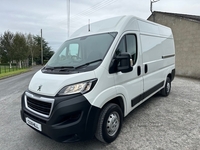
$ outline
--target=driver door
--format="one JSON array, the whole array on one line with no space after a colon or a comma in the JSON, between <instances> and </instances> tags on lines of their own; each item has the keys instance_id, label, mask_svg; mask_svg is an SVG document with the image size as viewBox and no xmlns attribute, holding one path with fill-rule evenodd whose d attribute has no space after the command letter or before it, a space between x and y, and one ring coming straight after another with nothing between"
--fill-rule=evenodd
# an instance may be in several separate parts
<instances>
[{"instance_id":1,"label":"driver door","mask_svg":"<svg viewBox=\"0 0 200 150\"><path fill-rule=\"evenodd\" d=\"M127 105L127 109L128 113L133 109L136 104L142 100L143 88L143 83L142 70L141 65L142 67L142 62L140 48L139 43L138 45L139 39L137 33L127 33L123 35L118 45L114 55L116 56L123 52L126 52L130 54L133 62L133 70L127 73L118 72L114 74L114 76L117 92L118 94L122 94L125 97Z\"/></svg>"}]
</instances>

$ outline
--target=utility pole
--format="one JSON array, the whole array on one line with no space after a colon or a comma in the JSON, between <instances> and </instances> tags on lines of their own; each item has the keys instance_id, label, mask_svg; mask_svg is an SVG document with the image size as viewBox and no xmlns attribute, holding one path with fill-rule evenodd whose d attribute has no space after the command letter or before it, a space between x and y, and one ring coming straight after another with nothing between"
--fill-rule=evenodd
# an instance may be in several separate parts
<instances>
[{"instance_id":1,"label":"utility pole","mask_svg":"<svg viewBox=\"0 0 200 150\"><path fill-rule=\"evenodd\" d=\"M150 8L151 14L153 12L152 7L153 7L153 3L160 1L158 0L150 0Z\"/></svg>"},{"instance_id":2,"label":"utility pole","mask_svg":"<svg viewBox=\"0 0 200 150\"><path fill-rule=\"evenodd\" d=\"M69 39L70 31L70 0L67 0L67 27L68 33L68 37Z\"/></svg>"},{"instance_id":3,"label":"utility pole","mask_svg":"<svg viewBox=\"0 0 200 150\"><path fill-rule=\"evenodd\" d=\"M43 47L42 34L42 28L41 30L41 65L43 65Z\"/></svg>"},{"instance_id":4,"label":"utility pole","mask_svg":"<svg viewBox=\"0 0 200 150\"><path fill-rule=\"evenodd\" d=\"M152 14L153 20L154 23L155 21L155 15L153 13L153 9L152 11L153 7L152 9L153 5L153 3L160 1L158 0L150 0L150 10Z\"/></svg>"}]
</instances>

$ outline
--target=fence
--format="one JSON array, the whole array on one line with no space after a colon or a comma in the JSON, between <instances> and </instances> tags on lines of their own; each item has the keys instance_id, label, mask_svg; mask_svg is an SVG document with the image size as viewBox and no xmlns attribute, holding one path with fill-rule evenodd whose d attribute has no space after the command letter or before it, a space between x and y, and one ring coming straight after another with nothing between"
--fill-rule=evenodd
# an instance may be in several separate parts
<instances>
[{"instance_id":1,"label":"fence","mask_svg":"<svg viewBox=\"0 0 200 150\"><path fill-rule=\"evenodd\" d=\"M15 65L12 65L11 69L9 65L1 65L0 63L0 74L1 74L14 71L26 68L29 66L22 65L22 66L20 69L19 66Z\"/></svg>"}]
</instances>

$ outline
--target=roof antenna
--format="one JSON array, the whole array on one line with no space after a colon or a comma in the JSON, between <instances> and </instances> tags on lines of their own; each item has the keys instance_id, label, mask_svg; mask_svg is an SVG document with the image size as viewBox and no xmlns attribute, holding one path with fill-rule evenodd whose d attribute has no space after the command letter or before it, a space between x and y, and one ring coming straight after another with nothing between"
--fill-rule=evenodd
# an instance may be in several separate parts
<instances>
[{"instance_id":1,"label":"roof antenna","mask_svg":"<svg viewBox=\"0 0 200 150\"><path fill-rule=\"evenodd\" d=\"M88 21L88 32L90 32L90 18Z\"/></svg>"}]
</instances>

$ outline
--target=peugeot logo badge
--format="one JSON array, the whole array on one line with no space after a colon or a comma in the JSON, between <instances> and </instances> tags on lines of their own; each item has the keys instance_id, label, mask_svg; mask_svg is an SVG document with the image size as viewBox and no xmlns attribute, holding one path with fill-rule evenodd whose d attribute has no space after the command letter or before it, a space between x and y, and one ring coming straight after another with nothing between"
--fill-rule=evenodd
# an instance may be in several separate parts
<instances>
[{"instance_id":1,"label":"peugeot logo badge","mask_svg":"<svg viewBox=\"0 0 200 150\"><path fill-rule=\"evenodd\" d=\"M37 91L41 91L42 85L40 85L37 90Z\"/></svg>"}]
</instances>

